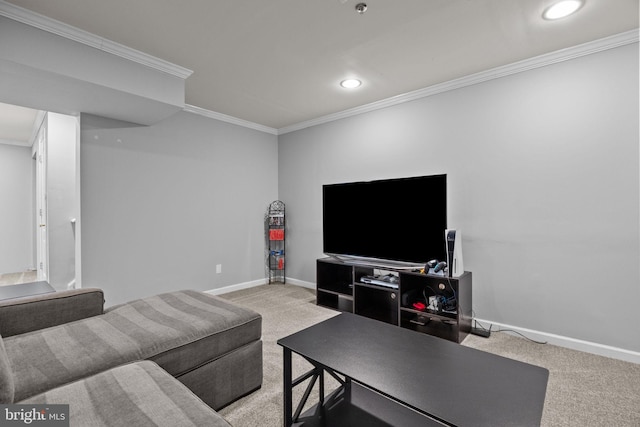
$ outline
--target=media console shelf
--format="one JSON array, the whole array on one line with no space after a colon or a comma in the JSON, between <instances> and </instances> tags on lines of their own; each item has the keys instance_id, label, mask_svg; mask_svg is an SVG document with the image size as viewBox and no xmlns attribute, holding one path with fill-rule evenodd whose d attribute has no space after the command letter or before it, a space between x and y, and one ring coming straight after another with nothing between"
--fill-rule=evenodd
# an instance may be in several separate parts
<instances>
[{"instance_id":1,"label":"media console shelf","mask_svg":"<svg viewBox=\"0 0 640 427\"><path fill-rule=\"evenodd\" d=\"M447 277L355 262L345 262L332 258L317 259L316 293L318 305L345 312L349 312L398 326L460 343L470 331L472 315L472 272L465 272L459 277ZM361 282L363 276L373 276L378 269L398 275L397 288ZM428 309L429 296L435 297L439 302L437 310ZM413 307L415 302L421 302L427 307L423 308Z\"/></svg>"}]
</instances>

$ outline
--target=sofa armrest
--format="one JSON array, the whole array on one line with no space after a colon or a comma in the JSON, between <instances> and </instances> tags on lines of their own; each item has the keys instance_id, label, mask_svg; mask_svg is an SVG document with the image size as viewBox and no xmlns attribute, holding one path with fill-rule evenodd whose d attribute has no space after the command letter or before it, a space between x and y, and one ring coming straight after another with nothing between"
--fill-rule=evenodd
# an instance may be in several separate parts
<instances>
[{"instance_id":1,"label":"sofa armrest","mask_svg":"<svg viewBox=\"0 0 640 427\"><path fill-rule=\"evenodd\" d=\"M70 322L102 314L104 310L104 295L102 289L92 288L61 291L4 301L0 301L0 335L4 337L21 334Z\"/></svg>"}]
</instances>

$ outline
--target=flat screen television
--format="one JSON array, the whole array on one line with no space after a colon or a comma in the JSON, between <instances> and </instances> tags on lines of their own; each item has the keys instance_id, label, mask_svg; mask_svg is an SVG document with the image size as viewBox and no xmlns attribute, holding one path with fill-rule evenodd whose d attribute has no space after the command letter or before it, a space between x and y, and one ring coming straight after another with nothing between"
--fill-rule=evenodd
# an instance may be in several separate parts
<instances>
[{"instance_id":1,"label":"flat screen television","mask_svg":"<svg viewBox=\"0 0 640 427\"><path fill-rule=\"evenodd\" d=\"M446 174L438 175L323 185L323 252L328 255L386 260L409 264L421 264L433 259L446 260L445 238L444 233L447 226L447 193Z\"/></svg>"}]
</instances>

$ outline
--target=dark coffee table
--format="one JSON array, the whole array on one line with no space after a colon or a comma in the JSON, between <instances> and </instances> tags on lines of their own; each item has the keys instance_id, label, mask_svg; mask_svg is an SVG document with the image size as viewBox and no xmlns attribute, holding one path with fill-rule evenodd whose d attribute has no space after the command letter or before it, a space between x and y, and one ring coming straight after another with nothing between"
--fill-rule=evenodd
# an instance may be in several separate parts
<instances>
[{"instance_id":1,"label":"dark coffee table","mask_svg":"<svg viewBox=\"0 0 640 427\"><path fill-rule=\"evenodd\" d=\"M540 426L548 377L546 369L463 346L441 339L348 313L344 313L277 341L284 349L284 425L325 426L357 425L384 426L424 425L429 426ZM313 365L313 369L296 379L292 379L291 352L299 354ZM320 403L302 414L302 408L316 382L319 383ZM298 407L293 414L292 389L309 379L308 386ZM333 376L342 385L328 397L324 396L324 372Z\"/></svg>"}]
</instances>

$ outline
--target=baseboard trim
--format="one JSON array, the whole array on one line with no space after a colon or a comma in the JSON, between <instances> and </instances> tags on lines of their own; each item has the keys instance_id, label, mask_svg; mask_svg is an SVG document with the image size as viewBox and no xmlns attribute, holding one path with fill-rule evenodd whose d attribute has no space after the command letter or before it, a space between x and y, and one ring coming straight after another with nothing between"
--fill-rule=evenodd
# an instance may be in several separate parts
<instances>
[{"instance_id":1,"label":"baseboard trim","mask_svg":"<svg viewBox=\"0 0 640 427\"><path fill-rule=\"evenodd\" d=\"M492 321L485 319L474 319L484 326L492 325L492 331L502 330L517 337L519 333L533 340L546 342L550 344L558 346L633 363L640 364L640 352L633 351L611 346L549 333ZM266 279L257 280L205 291L207 293L214 295L219 295L231 292L268 284ZM296 279L286 278L286 285L293 285L315 290L317 284Z\"/></svg>"},{"instance_id":2,"label":"baseboard trim","mask_svg":"<svg viewBox=\"0 0 640 427\"><path fill-rule=\"evenodd\" d=\"M640 352L633 351L607 345L592 342L568 337L515 326L491 321L484 319L474 319L484 326L492 325L492 331L503 330L503 332L518 336L519 333L533 340L546 342L553 345L566 348L612 358L633 363L640 364ZM509 330L517 332L518 333L510 332Z\"/></svg>"},{"instance_id":3,"label":"baseboard trim","mask_svg":"<svg viewBox=\"0 0 640 427\"><path fill-rule=\"evenodd\" d=\"M263 285L268 284L267 278L258 280L247 282L204 291L206 293L213 295L219 295L227 293L251 288ZM315 283L306 282L301 280L286 278L286 285L294 285L306 288L315 290L316 288Z\"/></svg>"},{"instance_id":4,"label":"baseboard trim","mask_svg":"<svg viewBox=\"0 0 640 427\"><path fill-rule=\"evenodd\" d=\"M287 284L290 284L306 288L315 290L316 288L316 284L314 283L303 281L297 279L293 279L287 278L286 281Z\"/></svg>"},{"instance_id":5,"label":"baseboard trim","mask_svg":"<svg viewBox=\"0 0 640 427\"><path fill-rule=\"evenodd\" d=\"M266 278L265 279L257 280L249 282L246 282L238 284L212 289L203 292L213 295L219 295L240 290L247 289L262 285L267 284Z\"/></svg>"}]
</instances>

